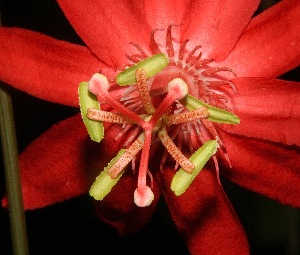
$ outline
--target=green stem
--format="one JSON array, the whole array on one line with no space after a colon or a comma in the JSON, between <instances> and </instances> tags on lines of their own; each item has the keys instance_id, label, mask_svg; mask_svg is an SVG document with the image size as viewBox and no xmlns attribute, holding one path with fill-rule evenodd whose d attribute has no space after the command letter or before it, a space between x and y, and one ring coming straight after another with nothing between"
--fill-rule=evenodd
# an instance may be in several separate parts
<instances>
[{"instance_id":1,"label":"green stem","mask_svg":"<svg viewBox=\"0 0 300 255\"><path fill-rule=\"evenodd\" d=\"M0 87L0 125L2 148L3 152L7 194L9 206L9 214L11 229L12 243L14 255L25 255L29 254L28 247L26 230L25 217L23 205L21 186L18 159L18 151L17 147L12 105L11 98L9 94L4 89Z\"/></svg>"}]
</instances>

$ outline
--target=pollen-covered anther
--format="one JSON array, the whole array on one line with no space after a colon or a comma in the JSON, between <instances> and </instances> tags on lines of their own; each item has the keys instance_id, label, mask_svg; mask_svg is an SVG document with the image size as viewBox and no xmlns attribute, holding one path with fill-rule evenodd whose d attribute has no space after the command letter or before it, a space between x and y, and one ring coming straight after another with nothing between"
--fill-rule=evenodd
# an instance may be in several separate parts
<instances>
[{"instance_id":1,"label":"pollen-covered anther","mask_svg":"<svg viewBox=\"0 0 300 255\"><path fill-rule=\"evenodd\" d=\"M182 168L188 173L192 173L195 167L193 163L183 155L181 151L176 146L172 140L167 133L165 126L164 125L158 133L158 135L162 143L165 147L169 153Z\"/></svg>"},{"instance_id":2,"label":"pollen-covered anther","mask_svg":"<svg viewBox=\"0 0 300 255\"><path fill-rule=\"evenodd\" d=\"M143 147L144 145L144 133L141 133L137 139L130 145L122 155L107 171L109 175L113 178L117 178L119 175L123 170L132 160Z\"/></svg>"},{"instance_id":3,"label":"pollen-covered anther","mask_svg":"<svg viewBox=\"0 0 300 255\"><path fill-rule=\"evenodd\" d=\"M188 122L199 119L204 118L208 118L210 114L209 113L208 109L204 107L202 107L195 110L181 113L177 114L173 114L169 115L166 117L167 121L167 125L170 125L183 123Z\"/></svg>"},{"instance_id":4,"label":"pollen-covered anther","mask_svg":"<svg viewBox=\"0 0 300 255\"><path fill-rule=\"evenodd\" d=\"M147 113L152 114L155 112L155 108L152 103L152 101L148 87L146 80L147 78L145 69L140 68L142 69L136 69L136 76L137 86L140 97L141 100L145 110L146 110Z\"/></svg>"},{"instance_id":5,"label":"pollen-covered anther","mask_svg":"<svg viewBox=\"0 0 300 255\"><path fill-rule=\"evenodd\" d=\"M109 88L109 84L107 79L104 75L96 73L97 74L94 74L89 82L89 90L94 94L98 96L116 110L123 115L140 125L143 125L144 121L143 119L134 112L130 110L123 105L117 100L109 94L108 90Z\"/></svg>"},{"instance_id":6,"label":"pollen-covered anther","mask_svg":"<svg viewBox=\"0 0 300 255\"><path fill-rule=\"evenodd\" d=\"M185 169L179 169L174 176L171 183L171 190L174 191L175 195L178 196L184 193L186 190L191 184L196 177L203 168L209 159L216 153L218 146L218 145L217 141L213 140L209 140L202 146L191 156L189 160L195 165L195 170L190 174L183 170Z\"/></svg>"},{"instance_id":7,"label":"pollen-covered anther","mask_svg":"<svg viewBox=\"0 0 300 255\"><path fill-rule=\"evenodd\" d=\"M91 108L90 107L87 111L87 117L92 120L102 121L111 123L126 124L134 124L134 122L132 120L121 114L109 112L104 111Z\"/></svg>"}]
</instances>

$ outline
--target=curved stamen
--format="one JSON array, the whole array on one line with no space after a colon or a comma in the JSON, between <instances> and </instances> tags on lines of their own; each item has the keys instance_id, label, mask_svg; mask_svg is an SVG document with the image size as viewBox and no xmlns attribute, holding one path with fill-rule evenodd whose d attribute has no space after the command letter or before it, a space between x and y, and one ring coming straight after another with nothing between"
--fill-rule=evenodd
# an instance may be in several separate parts
<instances>
[{"instance_id":1,"label":"curved stamen","mask_svg":"<svg viewBox=\"0 0 300 255\"><path fill-rule=\"evenodd\" d=\"M191 173L194 169L195 167L193 163L188 160L176 146L172 140L167 133L165 126L162 126L158 133L158 135L162 143L165 147L169 153L175 160L187 173Z\"/></svg>"},{"instance_id":2,"label":"curved stamen","mask_svg":"<svg viewBox=\"0 0 300 255\"><path fill-rule=\"evenodd\" d=\"M195 110L178 114L171 114L167 116L167 125L179 124L181 123L188 122L202 118L206 118L209 117L209 113L207 108L203 107L202 107Z\"/></svg>"},{"instance_id":3,"label":"curved stamen","mask_svg":"<svg viewBox=\"0 0 300 255\"><path fill-rule=\"evenodd\" d=\"M127 124L134 124L134 122L130 119L123 115L118 113L109 112L95 109L93 108L89 108L87 111L87 117L90 119L99 121L103 121L112 123Z\"/></svg>"},{"instance_id":4,"label":"curved stamen","mask_svg":"<svg viewBox=\"0 0 300 255\"><path fill-rule=\"evenodd\" d=\"M117 178L118 176L123 170L137 154L143 147L144 143L144 134L142 133L135 141L135 142L130 145L122 155L107 171L109 175L113 178Z\"/></svg>"},{"instance_id":5,"label":"curved stamen","mask_svg":"<svg viewBox=\"0 0 300 255\"><path fill-rule=\"evenodd\" d=\"M190 161L194 163L195 167L195 170L191 173L193 174L186 173L183 169L179 169L174 176L171 183L171 190L174 191L175 195L178 196L182 194L183 194L193 181L197 175L202 170L204 166L211 157L216 153L218 145L216 141L215 140L212 140L208 141L201 147L190 157Z\"/></svg>"},{"instance_id":6,"label":"curved stamen","mask_svg":"<svg viewBox=\"0 0 300 255\"><path fill-rule=\"evenodd\" d=\"M140 98L145 109L147 113L152 114L155 112L155 108L152 103L152 101L146 80L147 79L146 75L146 71L143 69L139 69L136 71L136 75L137 85L138 91L140 95Z\"/></svg>"},{"instance_id":7,"label":"curved stamen","mask_svg":"<svg viewBox=\"0 0 300 255\"><path fill-rule=\"evenodd\" d=\"M135 122L136 123L140 125L144 125L144 120L138 115L127 108L109 94L108 91L109 86L107 78L103 75L99 74L94 74L89 82L89 90L94 94L98 96L104 100L107 103L119 112Z\"/></svg>"}]
</instances>

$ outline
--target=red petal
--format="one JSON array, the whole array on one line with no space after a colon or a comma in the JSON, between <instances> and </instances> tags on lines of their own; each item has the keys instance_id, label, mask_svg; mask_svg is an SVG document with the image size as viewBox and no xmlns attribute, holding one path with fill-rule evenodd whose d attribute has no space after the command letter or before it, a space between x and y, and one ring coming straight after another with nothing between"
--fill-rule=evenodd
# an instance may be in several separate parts
<instances>
[{"instance_id":1,"label":"red petal","mask_svg":"<svg viewBox=\"0 0 300 255\"><path fill-rule=\"evenodd\" d=\"M22 29L12 28L0 28L0 60L1 64L0 79L5 82L19 89L37 97L54 102L72 106L78 106L78 84L82 81L89 80L92 74L104 67L85 47L54 39L50 37L34 32Z\"/></svg>"},{"instance_id":2,"label":"red petal","mask_svg":"<svg viewBox=\"0 0 300 255\"><path fill-rule=\"evenodd\" d=\"M221 250L223 254L249 254L249 249L245 233L230 204L223 190L218 183L215 173L211 170L203 170L197 177L192 184L183 195L176 197L170 189L171 180L175 172L167 168L159 178L164 178L165 182L161 181L162 190L174 221L180 231L186 240L189 249L192 254L219 254Z\"/></svg>"},{"instance_id":3,"label":"red petal","mask_svg":"<svg viewBox=\"0 0 300 255\"><path fill-rule=\"evenodd\" d=\"M225 61L220 65L232 67L239 76L264 77L276 77L298 66L300 62L300 24L299 20L300 12L300 2L297 0L288 0L284 1L281 1L276 5L254 18L251 22L233 50Z\"/></svg>"},{"instance_id":4,"label":"red petal","mask_svg":"<svg viewBox=\"0 0 300 255\"><path fill-rule=\"evenodd\" d=\"M221 139L224 143L233 168L224 170L222 174L241 186L280 201L282 203L300 207L300 175L299 171L300 167L300 153L299 149L291 146L286 146L270 142L259 140L253 140L243 137L239 137L234 135L224 134Z\"/></svg>"},{"instance_id":5,"label":"red petal","mask_svg":"<svg viewBox=\"0 0 300 255\"><path fill-rule=\"evenodd\" d=\"M232 97L233 105L233 112L239 116L241 120L240 125L224 125L223 128L228 132L245 136L278 142L289 145L295 144L300 146L300 134L299 130L300 116L300 84L296 82L291 82L279 80L262 78L239 78L232 81L238 89L238 93Z\"/></svg>"},{"instance_id":6,"label":"red petal","mask_svg":"<svg viewBox=\"0 0 300 255\"><path fill-rule=\"evenodd\" d=\"M108 159L99 158L99 154L103 153L99 148L99 144L90 141L80 115L76 115L55 125L34 141L20 156L20 165L24 205L25 209L34 209L43 207L87 192L96 175L106 166ZM3 200L4 206L7 200Z\"/></svg>"},{"instance_id":7,"label":"red petal","mask_svg":"<svg viewBox=\"0 0 300 255\"><path fill-rule=\"evenodd\" d=\"M147 11L145 13L147 22L150 24L151 28L156 29L166 29L170 24L174 24L179 25L182 23L183 15L185 14L187 6L189 5L189 1L183 0L176 1L172 0L163 0L165 1L157 0L145 0L144 3L144 7Z\"/></svg>"},{"instance_id":8,"label":"red petal","mask_svg":"<svg viewBox=\"0 0 300 255\"><path fill-rule=\"evenodd\" d=\"M146 18L148 23L152 29L164 29L166 30L168 26L172 24L177 25L181 25L183 20L184 14L186 13L186 9L189 4L189 1L181 0L174 2L174 0L163 0L165 1L157 0L148 0L143 2L147 11L145 12ZM155 35L155 39L163 50L165 48L166 38L166 31L158 31ZM172 29L172 36L177 42L180 38L180 29Z\"/></svg>"},{"instance_id":9,"label":"red petal","mask_svg":"<svg viewBox=\"0 0 300 255\"><path fill-rule=\"evenodd\" d=\"M241 34L250 20L260 1L256 0L239 1L233 0L225 1L221 0L217 1L198 0L192 2L189 7L186 15L186 19L183 20L183 30L182 34L184 38L191 39L191 44L187 44L191 47L195 47L197 45L202 45L204 57L213 58L217 60L224 59L229 53L236 43Z\"/></svg>"},{"instance_id":10,"label":"red petal","mask_svg":"<svg viewBox=\"0 0 300 255\"><path fill-rule=\"evenodd\" d=\"M123 0L117 2L113 0L100 1L84 0L73 1L59 0L58 2L64 13L76 31L89 47L99 58L112 67L123 66L129 62L125 55L133 51L139 53L129 42L134 42L147 48L151 29L150 28L145 21L145 14L140 1L127 1Z\"/></svg>"},{"instance_id":11,"label":"red petal","mask_svg":"<svg viewBox=\"0 0 300 255\"><path fill-rule=\"evenodd\" d=\"M144 227L151 217L156 207L160 194L157 183L154 180L154 186L152 190L155 198L151 205L143 208L137 207L134 203L133 197L134 191L137 185L137 180L133 175L131 169L127 169L124 174L116 185L103 201L98 202L97 201L95 205L96 211L101 220L115 228L121 235L129 234L137 231Z\"/></svg>"}]
</instances>

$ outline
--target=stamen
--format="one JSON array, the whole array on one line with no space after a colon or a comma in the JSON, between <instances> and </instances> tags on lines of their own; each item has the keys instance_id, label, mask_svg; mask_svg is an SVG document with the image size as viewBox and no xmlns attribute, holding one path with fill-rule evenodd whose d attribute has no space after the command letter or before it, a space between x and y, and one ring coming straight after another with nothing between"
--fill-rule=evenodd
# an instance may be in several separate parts
<instances>
[{"instance_id":1,"label":"stamen","mask_svg":"<svg viewBox=\"0 0 300 255\"><path fill-rule=\"evenodd\" d=\"M175 130L172 134L171 139L172 141L175 140L176 137L179 136L178 141L178 146L177 146L179 150L181 150L182 142L182 137L181 133L179 133L180 128L178 127L177 126ZM167 159L168 155L168 151L166 150L165 150L160 163L160 171L163 172L163 167ZM174 169L175 171L178 167L178 164L177 161L175 166Z\"/></svg>"},{"instance_id":2,"label":"stamen","mask_svg":"<svg viewBox=\"0 0 300 255\"><path fill-rule=\"evenodd\" d=\"M146 82L146 73L144 69L138 69L136 72L137 87L140 95L140 98L145 109L147 113L152 114L155 112L155 107L153 106L151 97L149 91L148 86Z\"/></svg>"},{"instance_id":3,"label":"stamen","mask_svg":"<svg viewBox=\"0 0 300 255\"><path fill-rule=\"evenodd\" d=\"M189 122L197 119L210 117L209 116L208 108L202 107L195 110L178 114L171 114L167 116L167 125L179 124L185 122Z\"/></svg>"},{"instance_id":4,"label":"stamen","mask_svg":"<svg viewBox=\"0 0 300 255\"><path fill-rule=\"evenodd\" d=\"M137 154L143 147L144 143L144 135L143 133L134 141L136 142L132 143L130 147L126 149L126 150L118 160L107 170L109 175L113 178L117 178L118 176L123 170Z\"/></svg>"},{"instance_id":5,"label":"stamen","mask_svg":"<svg viewBox=\"0 0 300 255\"><path fill-rule=\"evenodd\" d=\"M123 172L120 173L117 178L113 178L108 174L107 169L108 169L117 161L118 161L125 151L125 149L121 149L123 150L120 150L116 157L112 159L108 165L100 174L96 179L95 181L91 187L89 193L96 200L101 200L110 192L113 187L117 183L121 176L122 176Z\"/></svg>"},{"instance_id":6,"label":"stamen","mask_svg":"<svg viewBox=\"0 0 300 255\"><path fill-rule=\"evenodd\" d=\"M87 111L87 117L90 119L100 121L108 122L112 123L127 124L134 124L134 122L132 120L121 114L110 112L108 112L91 108L90 107Z\"/></svg>"},{"instance_id":7,"label":"stamen","mask_svg":"<svg viewBox=\"0 0 300 255\"><path fill-rule=\"evenodd\" d=\"M174 191L175 195L178 196L184 193L186 190L191 184L196 177L210 158L210 157L216 153L217 147L218 146L216 141L215 140L211 140L207 142L200 148L190 157L190 161L195 165L195 170L190 174L183 170L184 169L179 169L174 176L171 183L171 190Z\"/></svg>"},{"instance_id":8,"label":"stamen","mask_svg":"<svg viewBox=\"0 0 300 255\"><path fill-rule=\"evenodd\" d=\"M192 173L195 167L193 163L188 160L176 146L172 140L169 136L166 131L165 126L163 126L158 133L158 135L162 143L170 154L181 167L188 173Z\"/></svg>"},{"instance_id":9,"label":"stamen","mask_svg":"<svg viewBox=\"0 0 300 255\"><path fill-rule=\"evenodd\" d=\"M94 74L89 82L89 90L94 94L100 97L101 98L115 109L135 122L140 125L144 125L144 120L139 116L135 113L131 111L120 103L120 102L113 98L108 92L109 85L107 79L104 75L98 74Z\"/></svg>"},{"instance_id":10,"label":"stamen","mask_svg":"<svg viewBox=\"0 0 300 255\"><path fill-rule=\"evenodd\" d=\"M193 110L198 108L203 107L207 108L210 115L207 119L214 122L230 124L239 124L240 120L238 116L230 112L212 106L203 102L188 94L184 99L184 104L189 110Z\"/></svg>"}]
</instances>

